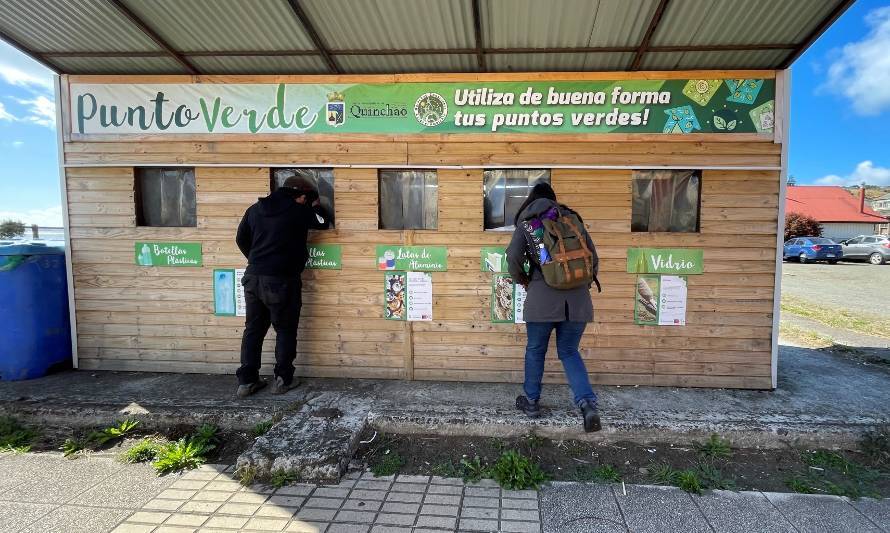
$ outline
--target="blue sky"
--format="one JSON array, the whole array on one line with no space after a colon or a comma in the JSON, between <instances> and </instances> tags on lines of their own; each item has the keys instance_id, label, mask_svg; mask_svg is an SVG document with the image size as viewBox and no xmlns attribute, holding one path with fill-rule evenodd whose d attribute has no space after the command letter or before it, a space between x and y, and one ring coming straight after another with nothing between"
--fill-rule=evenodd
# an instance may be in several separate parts
<instances>
[{"instance_id":1,"label":"blue sky","mask_svg":"<svg viewBox=\"0 0 890 533\"><path fill-rule=\"evenodd\" d=\"M791 131L789 173L795 176L799 184L868 184L890 185L890 35L890 0L859 0L793 65ZM61 215L51 72L0 40L0 219L15 218L42 225L61 225Z\"/></svg>"}]
</instances>

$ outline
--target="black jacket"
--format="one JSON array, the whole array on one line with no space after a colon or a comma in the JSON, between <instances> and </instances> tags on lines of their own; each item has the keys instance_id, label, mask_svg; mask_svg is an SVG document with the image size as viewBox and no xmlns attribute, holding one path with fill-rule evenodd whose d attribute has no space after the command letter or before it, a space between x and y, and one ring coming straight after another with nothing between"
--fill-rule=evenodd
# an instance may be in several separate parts
<instances>
[{"instance_id":1,"label":"black jacket","mask_svg":"<svg viewBox=\"0 0 890 533\"><path fill-rule=\"evenodd\" d=\"M322 208L299 204L285 191L277 190L265 198L261 198L246 211L238 228L236 239L237 245L249 262L245 274L296 277L303 271L308 258L307 237L309 229L324 229L330 226L327 215Z\"/></svg>"}]
</instances>

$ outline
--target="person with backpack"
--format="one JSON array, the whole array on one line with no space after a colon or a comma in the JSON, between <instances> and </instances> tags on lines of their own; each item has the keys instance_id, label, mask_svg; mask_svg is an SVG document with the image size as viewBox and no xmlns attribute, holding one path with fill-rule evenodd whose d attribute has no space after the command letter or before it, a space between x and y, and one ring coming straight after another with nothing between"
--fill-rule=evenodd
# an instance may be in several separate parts
<instances>
[{"instance_id":1,"label":"person with backpack","mask_svg":"<svg viewBox=\"0 0 890 533\"><path fill-rule=\"evenodd\" d=\"M307 239L309 229L326 229L330 225L328 215L320 204L317 191L297 178L291 177L279 188L247 209L237 230L236 243L248 262L243 281L246 309L246 318L241 347L241 365L236 373L239 384L235 395L243 398L251 395L266 386L266 381L259 376L262 346L266 334L271 324L276 332L274 378L272 385L272 394L283 394L297 385L294 377L298 327L302 302L302 287L301 276L308 258Z\"/></svg>"},{"instance_id":2,"label":"person with backpack","mask_svg":"<svg viewBox=\"0 0 890 533\"><path fill-rule=\"evenodd\" d=\"M537 183L518 210L515 220L515 230L506 252L509 272L515 281L527 289L524 312L527 333L524 391L516 400L516 407L532 419L542 414L539 406L545 358L551 334L555 329L557 353L574 396L574 403L581 411L585 432L601 430L596 395L591 386L586 367L579 353L579 344L587 324L593 321L593 308L589 289L594 282L601 291L597 277L598 259L594 245L579 215L568 207L557 202L556 194L548 183Z\"/></svg>"}]
</instances>

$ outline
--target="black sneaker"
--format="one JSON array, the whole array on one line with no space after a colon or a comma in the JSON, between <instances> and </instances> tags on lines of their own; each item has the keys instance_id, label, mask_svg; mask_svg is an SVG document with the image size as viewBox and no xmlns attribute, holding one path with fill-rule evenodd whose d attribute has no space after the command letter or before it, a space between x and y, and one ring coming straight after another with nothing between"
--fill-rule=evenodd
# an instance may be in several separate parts
<instances>
[{"instance_id":1,"label":"black sneaker","mask_svg":"<svg viewBox=\"0 0 890 533\"><path fill-rule=\"evenodd\" d=\"M237 389L236 394L239 398L245 398L255 393L265 387L266 387L267 383L263 378L259 378L258 381L251 383L247 384L239 385Z\"/></svg>"},{"instance_id":2,"label":"black sneaker","mask_svg":"<svg viewBox=\"0 0 890 533\"><path fill-rule=\"evenodd\" d=\"M583 423L585 432L595 432L601 430L601 423L596 404L593 400L585 400L580 403L580 408L583 418Z\"/></svg>"},{"instance_id":3,"label":"black sneaker","mask_svg":"<svg viewBox=\"0 0 890 533\"><path fill-rule=\"evenodd\" d=\"M530 401L525 395L521 395L516 398L516 408L523 412L530 418L540 418L541 413L538 401Z\"/></svg>"},{"instance_id":4,"label":"black sneaker","mask_svg":"<svg viewBox=\"0 0 890 533\"><path fill-rule=\"evenodd\" d=\"M300 384L296 377L292 378L292 383L285 385L283 377L277 376L272 384L271 393L276 395L285 393L292 389L296 388Z\"/></svg>"}]
</instances>

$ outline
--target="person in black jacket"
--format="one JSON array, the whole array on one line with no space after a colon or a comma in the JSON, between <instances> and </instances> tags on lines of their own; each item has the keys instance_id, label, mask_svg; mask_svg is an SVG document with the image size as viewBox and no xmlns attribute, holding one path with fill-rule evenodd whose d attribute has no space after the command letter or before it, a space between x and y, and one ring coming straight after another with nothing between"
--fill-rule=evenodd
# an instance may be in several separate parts
<instances>
[{"instance_id":1,"label":"person in black jacket","mask_svg":"<svg viewBox=\"0 0 890 533\"><path fill-rule=\"evenodd\" d=\"M328 217L319 203L317 192L290 177L284 185L265 198L261 198L246 211L238 228L236 239L237 245L249 262L242 280L245 295L246 319L241 348L241 365L236 374L239 382L237 393L238 397L247 397L266 386L266 381L259 377L262 345L270 324L275 328L276 336L273 394L282 394L295 386L293 363L296 357L297 333L302 302L302 284L300 276L308 259L307 240L308 229L326 229L329 225Z\"/></svg>"}]
</instances>

